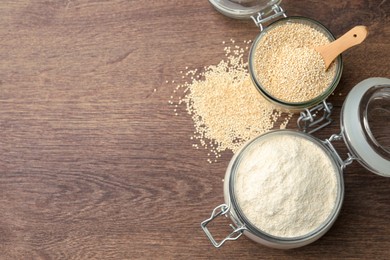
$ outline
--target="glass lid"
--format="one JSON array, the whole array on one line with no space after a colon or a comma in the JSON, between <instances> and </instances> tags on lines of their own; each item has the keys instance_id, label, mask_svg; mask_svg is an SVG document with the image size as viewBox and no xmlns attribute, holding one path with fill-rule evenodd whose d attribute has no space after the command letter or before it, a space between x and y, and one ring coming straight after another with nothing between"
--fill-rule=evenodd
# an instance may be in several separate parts
<instances>
[{"instance_id":1,"label":"glass lid","mask_svg":"<svg viewBox=\"0 0 390 260\"><path fill-rule=\"evenodd\" d=\"M250 19L250 17L260 12L262 15L267 14L272 11L272 6L281 2L281 0L208 0L214 7L217 10L224 15L232 18L239 19Z\"/></svg>"},{"instance_id":2,"label":"glass lid","mask_svg":"<svg viewBox=\"0 0 390 260\"><path fill-rule=\"evenodd\" d=\"M344 103L341 116L341 123L343 131L343 137L349 149L362 165L371 171L375 173L386 177L390 177L390 79L384 78L369 78L356 85L349 93Z\"/></svg>"}]
</instances>

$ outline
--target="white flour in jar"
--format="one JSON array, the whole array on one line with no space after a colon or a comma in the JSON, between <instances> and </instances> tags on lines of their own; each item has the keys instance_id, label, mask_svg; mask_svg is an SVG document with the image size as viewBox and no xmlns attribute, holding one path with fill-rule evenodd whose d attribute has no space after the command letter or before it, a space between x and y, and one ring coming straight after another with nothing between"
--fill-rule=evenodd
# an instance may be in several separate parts
<instances>
[{"instance_id":1,"label":"white flour in jar","mask_svg":"<svg viewBox=\"0 0 390 260\"><path fill-rule=\"evenodd\" d=\"M338 183L336 167L324 150L317 144L301 136L288 134L272 134L256 141L247 147L237 169L234 190L238 205L246 217L254 226L270 235L287 238L305 235L313 231L326 221L333 211L336 204Z\"/></svg>"}]
</instances>

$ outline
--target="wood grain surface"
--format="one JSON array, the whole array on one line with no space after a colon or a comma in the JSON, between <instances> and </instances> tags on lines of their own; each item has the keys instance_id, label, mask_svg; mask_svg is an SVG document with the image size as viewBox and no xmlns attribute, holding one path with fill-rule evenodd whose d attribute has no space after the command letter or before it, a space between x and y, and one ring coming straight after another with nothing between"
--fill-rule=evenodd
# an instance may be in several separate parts
<instances>
[{"instance_id":1,"label":"wood grain surface","mask_svg":"<svg viewBox=\"0 0 390 260\"><path fill-rule=\"evenodd\" d=\"M330 231L318 241L305 247L286 251L267 248L243 237L218 249L213 247L200 228L200 222L209 217L212 209L223 202L223 178L232 153L224 152L218 163L207 163L207 150L192 148L193 121L183 107L179 107L177 117L168 102L185 67L199 69L225 59L222 42L234 39L238 42L255 38L259 31L252 21L227 18L215 11L208 1L62 0L1 0L0 5L0 259L322 259L390 259L390 179L375 175L355 162L345 170L345 200L340 216ZM288 15L301 15L319 20L338 37L355 25L362 24L368 27L369 35L364 43L344 53L344 69L342 79L334 95L328 99L335 105L334 123L315 136L323 138L339 132L339 112L346 95L352 87L365 78L377 76L390 78L390 2L386 0L322 1L318 0L282 2ZM211 228L221 237L229 232L228 221L221 220ZM346 152L343 142L334 144L339 151ZM287 127L296 130L296 115Z\"/></svg>"}]
</instances>

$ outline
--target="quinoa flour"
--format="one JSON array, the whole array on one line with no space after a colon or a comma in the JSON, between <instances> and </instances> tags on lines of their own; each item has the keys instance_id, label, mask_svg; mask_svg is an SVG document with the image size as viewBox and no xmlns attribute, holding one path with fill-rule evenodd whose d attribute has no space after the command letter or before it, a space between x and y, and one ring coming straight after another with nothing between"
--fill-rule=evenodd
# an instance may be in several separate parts
<instances>
[{"instance_id":1,"label":"quinoa flour","mask_svg":"<svg viewBox=\"0 0 390 260\"><path fill-rule=\"evenodd\" d=\"M270 235L287 238L302 236L307 234L319 227L331 214L335 207L337 196L337 170L328 155L316 144L302 137L288 134L281 135L270 135L251 144L247 149L235 173L234 193L238 204L245 216L254 226Z\"/></svg>"}]
</instances>

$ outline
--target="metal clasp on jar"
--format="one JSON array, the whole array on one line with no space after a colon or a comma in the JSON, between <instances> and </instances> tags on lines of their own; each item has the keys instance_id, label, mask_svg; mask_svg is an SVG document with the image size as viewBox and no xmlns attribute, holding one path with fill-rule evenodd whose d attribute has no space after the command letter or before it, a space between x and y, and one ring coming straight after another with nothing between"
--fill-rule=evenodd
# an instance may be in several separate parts
<instances>
[{"instance_id":1,"label":"metal clasp on jar","mask_svg":"<svg viewBox=\"0 0 390 260\"><path fill-rule=\"evenodd\" d=\"M323 102L314 107L310 109L306 109L300 113L300 116L297 121L298 127L304 132L311 134L325 127L330 124L333 120L330 117L332 112L333 106L331 103L328 103L324 100ZM322 112L322 116L318 117L318 113Z\"/></svg>"},{"instance_id":2,"label":"metal clasp on jar","mask_svg":"<svg viewBox=\"0 0 390 260\"><path fill-rule=\"evenodd\" d=\"M274 4L272 7L273 14L266 16L265 17L264 13L259 12L255 18L255 16L251 16L252 19L255 23L260 29L260 31L263 31L264 27L263 28L263 24L272 20L280 16L283 16L285 19L287 16L284 10L278 4Z\"/></svg>"},{"instance_id":3,"label":"metal clasp on jar","mask_svg":"<svg viewBox=\"0 0 390 260\"><path fill-rule=\"evenodd\" d=\"M218 206L212 211L210 218L209 218L205 220L201 223L201 226L203 230L211 242L214 246L214 247L218 248L223 245L226 241L231 240L236 240L242 235L244 230L247 228L243 225L238 227L233 226L235 225L230 224L230 226L233 230L228 236L221 241L217 242L212 235L207 227L208 224L216 218L220 216L226 216L231 208L226 204L222 204Z\"/></svg>"},{"instance_id":4,"label":"metal clasp on jar","mask_svg":"<svg viewBox=\"0 0 390 260\"><path fill-rule=\"evenodd\" d=\"M336 158L342 170L353 162L353 160L356 160L357 158L349 153L346 155L348 155L347 159L343 160L338 153L334 147L332 143L332 141L336 141L343 140L343 135L341 134L333 134L329 139L325 139L323 142L332 152L332 153Z\"/></svg>"}]
</instances>

